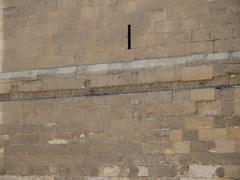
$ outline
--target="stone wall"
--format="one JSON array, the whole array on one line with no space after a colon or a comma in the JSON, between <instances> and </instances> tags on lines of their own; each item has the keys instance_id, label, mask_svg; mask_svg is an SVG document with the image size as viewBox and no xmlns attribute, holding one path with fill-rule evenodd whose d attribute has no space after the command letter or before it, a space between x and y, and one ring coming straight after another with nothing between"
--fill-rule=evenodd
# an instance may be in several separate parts
<instances>
[{"instance_id":1,"label":"stone wall","mask_svg":"<svg viewBox=\"0 0 240 180\"><path fill-rule=\"evenodd\" d=\"M0 0L1 14L1 60L2 66L0 74L0 180L205 180L240 180L240 20L240 0ZM132 24L132 50L127 50L127 25Z\"/></svg>"},{"instance_id":2,"label":"stone wall","mask_svg":"<svg viewBox=\"0 0 240 180\"><path fill-rule=\"evenodd\" d=\"M9 73L0 73L2 88L0 98L1 102L0 149L1 156L0 177L8 180L21 178L26 179L48 179L52 180L73 179L95 180L102 179L117 180L154 179L189 180L196 179L213 180L225 179L235 180L240 178L240 86L240 52L226 53L190 56L149 60L134 61L130 63L122 63L80 66L62 68L26 71Z\"/></svg>"},{"instance_id":3,"label":"stone wall","mask_svg":"<svg viewBox=\"0 0 240 180\"><path fill-rule=\"evenodd\" d=\"M2 27L2 37L4 46L1 46L1 54L4 58L3 59L2 71L12 71L41 68L58 67L69 65L76 65L105 63L129 61L140 59L176 56L204 53L210 53L240 50L240 0L20 0L1 0L0 4L2 15L1 21ZM132 24L132 50L127 50L127 30L128 24Z\"/></svg>"}]
</instances>

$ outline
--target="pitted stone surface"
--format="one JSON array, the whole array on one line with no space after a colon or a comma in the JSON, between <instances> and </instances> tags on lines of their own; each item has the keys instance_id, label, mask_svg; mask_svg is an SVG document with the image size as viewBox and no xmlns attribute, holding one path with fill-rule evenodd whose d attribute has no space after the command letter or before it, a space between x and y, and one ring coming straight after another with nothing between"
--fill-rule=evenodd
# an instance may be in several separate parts
<instances>
[{"instance_id":1,"label":"pitted stone surface","mask_svg":"<svg viewBox=\"0 0 240 180\"><path fill-rule=\"evenodd\" d=\"M240 30L240 0L0 0L0 180L231 180L240 179ZM132 28L132 49L127 48L128 43L127 30L129 24Z\"/></svg>"}]
</instances>

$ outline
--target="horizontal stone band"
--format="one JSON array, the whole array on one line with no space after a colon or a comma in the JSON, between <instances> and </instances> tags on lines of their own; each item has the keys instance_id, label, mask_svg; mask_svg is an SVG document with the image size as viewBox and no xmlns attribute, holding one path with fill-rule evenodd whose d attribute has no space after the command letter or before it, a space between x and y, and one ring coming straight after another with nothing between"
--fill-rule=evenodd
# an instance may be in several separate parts
<instances>
[{"instance_id":1,"label":"horizontal stone band","mask_svg":"<svg viewBox=\"0 0 240 180\"><path fill-rule=\"evenodd\" d=\"M205 54L201 54L186 56L174 57L155 59L150 59L140 60L129 62L118 63L102 64L87 65L73 66L62 67L45 69L40 69L23 71L13 72L0 72L0 79L19 79L17 78L23 79L27 78L34 79L40 76L51 76L66 75L70 75L92 73L106 72L117 71L127 71L125 70L131 71L131 69L138 69L145 68L173 66L180 65L205 64L212 64L215 62L227 60L235 60L240 61L240 52L224 52L226 53Z\"/></svg>"}]
</instances>

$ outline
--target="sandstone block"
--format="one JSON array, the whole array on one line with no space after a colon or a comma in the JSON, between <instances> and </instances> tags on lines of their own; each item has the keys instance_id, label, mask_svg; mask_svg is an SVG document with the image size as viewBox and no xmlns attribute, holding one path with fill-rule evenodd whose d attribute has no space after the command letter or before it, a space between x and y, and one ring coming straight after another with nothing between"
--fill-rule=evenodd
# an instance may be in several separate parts
<instances>
[{"instance_id":1,"label":"sandstone block","mask_svg":"<svg viewBox=\"0 0 240 180\"><path fill-rule=\"evenodd\" d=\"M187 115L191 115L196 113L196 107L195 103L190 102L186 101L187 102L179 102L167 103L151 104L147 105L143 113L142 111L142 117L167 117L172 116Z\"/></svg>"},{"instance_id":2,"label":"sandstone block","mask_svg":"<svg viewBox=\"0 0 240 180\"><path fill-rule=\"evenodd\" d=\"M216 142L215 140L216 148L216 153L234 153L235 151L235 142L233 141L225 141L217 140Z\"/></svg>"},{"instance_id":3,"label":"sandstone block","mask_svg":"<svg viewBox=\"0 0 240 180\"><path fill-rule=\"evenodd\" d=\"M148 170L148 168L144 166L137 166L138 170L138 172L137 176L143 177L147 177L149 175Z\"/></svg>"},{"instance_id":4,"label":"sandstone block","mask_svg":"<svg viewBox=\"0 0 240 180\"><path fill-rule=\"evenodd\" d=\"M222 101L220 100L216 101L204 102L198 104L198 114L201 115L221 115L222 111Z\"/></svg>"},{"instance_id":5,"label":"sandstone block","mask_svg":"<svg viewBox=\"0 0 240 180\"><path fill-rule=\"evenodd\" d=\"M199 140L202 141L207 141L222 140L227 140L228 138L228 132L226 128L221 128L223 129L200 129L199 132Z\"/></svg>"},{"instance_id":6,"label":"sandstone block","mask_svg":"<svg viewBox=\"0 0 240 180\"><path fill-rule=\"evenodd\" d=\"M35 91L40 91L42 89L42 85L41 81L33 81L35 82L24 83L23 85L19 86L19 91L26 92L32 91L30 92Z\"/></svg>"},{"instance_id":7,"label":"sandstone block","mask_svg":"<svg viewBox=\"0 0 240 180\"><path fill-rule=\"evenodd\" d=\"M234 114L236 115L240 115L240 99L235 99L234 102Z\"/></svg>"},{"instance_id":8,"label":"sandstone block","mask_svg":"<svg viewBox=\"0 0 240 180\"><path fill-rule=\"evenodd\" d=\"M141 144L142 152L145 154L156 154L167 153L171 153L173 152L171 144L168 142L162 142L160 143L143 143Z\"/></svg>"},{"instance_id":9,"label":"sandstone block","mask_svg":"<svg viewBox=\"0 0 240 180\"><path fill-rule=\"evenodd\" d=\"M239 179L240 175L240 167L239 166L231 165L227 165L225 166L224 164L224 173L226 177L232 177L236 179Z\"/></svg>"},{"instance_id":10,"label":"sandstone block","mask_svg":"<svg viewBox=\"0 0 240 180\"><path fill-rule=\"evenodd\" d=\"M208 101L215 100L216 97L215 92L216 90L213 88L208 88L206 89L197 89L191 90L191 100L196 101Z\"/></svg>"},{"instance_id":11,"label":"sandstone block","mask_svg":"<svg viewBox=\"0 0 240 180\"><path fill-rule=\"evenodd\" d=\"M64 139L54 139L47 142L50 144L67 144L68 142Z\"/></svg>"},{"instance_id":12,"label":"sandstone block","mask_svg":"<svg viewBox=\"0 0 240 180\"><path fill-rule=\"evenodd\" d=\"M234 102L230 99L228 100L223 100L222 104L222 108L221 113L223 115L230 115L234 114Z\"/></svg>"},{"instance_id":13,"label":"sandstone block","mask_svg":"<svg viewBox=\"0 0 240 180\"><path fill-rule=\"evenodd\" d=\"M9 93L11 89L11 84L9 83L1 83L0 86L0 94L2 94Z\"/></svg>"},{"instance_id":14,"label":"sandstone block","mask_svg":"<svg viewBox=\"0 0 240 180\"><path fill-rule=\"evenodd\" d=\"M212 101L199 103L198 106L198 111L199 115L232 115L234 112L234 104L232 100L219 100L215 101Z\"/></svg>"},{"instance_id":15,"label":"sandstone block","mask_svg":"<svg viewBox=\"0 0 240 180\"><path fill-rule=\"evenodd\" d=\"M240 98L240 86L236 86L235 88L234 86L234 94L235 98Z\"/></svg>"},{"instance_id":16,"label":"sandstone block","mask_svg":"<svg viewBox=\"0 0 240 180\"><path fill-rule=\"evenodd\" d=\"M240 65L240 64L217 64L213 66L213 76L226 76L230 75L231 78L233 78L239 73ZM228 57L227 59L229 59Z\"/></svg>"},{"instance_id":17,"label":"sandstone block","mask_svg":"<svg viewBox=\"0 0 240 180\"><path fill-rule=\"evenodd\" d=\"M164 21L156 23L156 28L155 26L156 30L156 33L172 32L178 30L180 27L179 23L176 21Z\"/></svg>"},{"instance_id":18,"label":"sandstone block","mask_svg":"<svg viewBox=\"0 0 240 180\"><path fill-rule=\"evenodd\" d=\"M182 130L172 130L170 134L170 140L173 141L182 141L183 134Z\"/></svg>"},{"instance_id":19,"label":"sandstone block","mask_svg":"<svg viewBox=\"0 0 240 180\"><path fill-rule=\"evenodd\" d=\"M105 166L107 167L103 167L100 171L101 172L100 176L108 176L106 177L111 176L109 177L113 176L117 176L120 175L120 171L121 171L120 167L116 166Z\"/></svg>"},{"instance_id":20,"label":"sandstone block","mask_svg":"<svg viewBox=\"0 0 240 180\"><path fill-rule=\"evenodd\" d=\"M181 29L187 29L185 30L194 29L192 30L196 29L199 29L200 25L200 21L198 17L191 17L187 18L184 18L182 22L181 23ZM194 38L193 39L194 41Z\"/></svg>"},{"instance_id":21,"label":"sandstone block","mask_svg":"<svg viewBox=\"0 0 240 180\"><path fill-rule=\"evenodd\" d=\"M212 178L215 174L215 172L219 166L204 165L200 165L192 164L191 166L190 164L188 175L191 177L208 178Z\"/></svg>"},{"instance_id":22,"label":"sandstone block","mask_svg":"<svg viewBox=\"0 0 240 180\"><path fill-rule=\"evenodd\" d=\"M3 155L5 150L2 146L0 149L0 155Z\"/></svg>"},{"instance_id":23,"label":"sandstone block","mask_svg":"<svg viewBox=\"0 0 240 180\"><path fill-rule=\"evenodd\" d=\"M164 165L153 166L149 168L149 175L151 178L152 176L154 180L155 179L159 180L159 179L163 180L168 179L173 180L177 180L175 179L174 179L177 173L176 167L170 166L172 165L168 165L162 164Z\"/></svg>"},{"instance_id":24,"label":"sandstone block","mask_svg":"<svg viewBox=\"0 0 240 180\"><path fill-rule=\"evenodd\" d=\"M140 71L138 74L138 82L141 83L147 83L160 82L164 82L175 81L180 80L181 76L181 72L180 68L174 67L176 68L170 67L172 68L150 68L143 71Z\"/></svg>"},{"instance_id":25,"label":"sandstone block","mask_svg":"<svg viewBox=\"0 0 240 180\"><path fill-rule=\"evenodd\" d=\"M174 153L181 153L179 154L183 153L186 154L184 153L189 153L190 151L190 142L188 141L179 141L177 142L173 142L173 149Z\"/></svg>"},{"instance_id":26,"label":"sandstone block","mask_svg":"<svg viewBox=\"0 0 240 180\"><path fill-rule=\"evenodd\" d=\"M136 2L134 1L128 1L130 2L125 2L123 5L124 12L127 14L130 14L135 12L136 10Z\"/></svg>"},{"instance_id":27,"label":"sandstone block","mask_svg":"<svg viewBox=\"0 0 240 180\"><path fill-rule=\"evenodd\" d=\"M92 18L96 18L98 15L99 17L99 15L101 11L99 7L83 7L81 12L81 16L84 20L85 18L87 19Z\"/></svg>"},{"instance_id":28,"label":"sandstone block","mask_svg":"<svg viewBox=\"0 0 240 180\"><path fill-rule=\"evenodd\" d=\"M38 25L36 29L36 34L39 35L47 35L56 34L58 31L58 25L55 23L50 23L48 24Z\"/></svg>"},{"instance_id":29,"label":"sandstone block","mask_svg":"<svg viewBox=\"0 0 240 180\"><path fill-rule=\"evenodd\" d=\"M183 139L186 141L197 141L199 139L198 136L198 130L184 130L183 133Z\"/></svg>"},{"instance_id":30,"label":"sandstone block","mask_svg":"<svg viewBox=\"0 0 240 180\"><path fill-rule=\"evenodd\" d=\"M229 50L234 51L239 51L240 49L240 38L233 38L235 39L230 39L218 40L215 42L214 51L215 52L222 52L231 51Z\"/></svg>"},{"instance_id":31,"label":"sandstone block","mask_svg":"<svg viewBox=\"0 0 240 180\"><path fill-rule=\"evenodd\" d=\"M181 80L186 81L203 80L212 79L213 73L213 68L210 64L209 66L203 66L193 67L189 67L183 68L183 79Z\"/></svg>"},{"instance_id":32,"label":"sandstone block","mask_svg":"<svg viewBox=\"0 0 240 180\"><path fill-rule=\"evenodd\" d=\"M205 3L198 4L197 2L196 2L192 4L188 3L190 4L185 3L187 4L183 7L181 8L184 10L182 10L180 15L185 18L188 17L195 17L200 16L206 14L210 13L209 12L209 9L207 4ZM192 8L194 7L196 6L196 4L198 8L196 9Z\"/></svg>"},{"instance_id":33,"label":"sandstone block","mask_svg":"<svg viewBox=\"0 0 240 180\"><path fill-rule=\"evenodd\" d=\"M188 117L185 121L185 128L188 129L200 129L209 128L213 128L215 123L214 122L214 118L212 117L198 116L194 116L192 117Z\"/></svg>"},{"instance_id":34,"label":"sandstone block","mask_svg":"<svg viewBox=\"0 0 240 180\"><path fill-rule=\"evenodd\" d=\"M228 129L228 138L231 140L240 140L240 128L232 128Z\"/></svg>"},{"instance_id":35,"label":"sandstone block","mask_svg":"<svg viewBox=\"0 0 240 180\"><path fill-rule=\"evenodd\" d=\"M173 100L176 101L186 101L190 100L191 95L190 91L191 92L190 90L186 90L182 91L173 91Z\"/></svg>"}]
</instances>

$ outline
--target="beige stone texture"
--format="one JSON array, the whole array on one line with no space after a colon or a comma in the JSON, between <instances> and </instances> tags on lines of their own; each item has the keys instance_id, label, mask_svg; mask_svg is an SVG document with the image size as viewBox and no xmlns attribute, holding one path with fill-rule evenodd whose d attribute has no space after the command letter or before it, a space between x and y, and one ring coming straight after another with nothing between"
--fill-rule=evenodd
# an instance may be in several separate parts
<instances>
[{"instance_id":1,"label":"beige stone texture","mask_svg":"<svg viewBox=\"0 0 240 180\"><path fill-rule=\"evenodd\" d=\"M207 180L227 180L240 179L240 87L240 0L0 0L0 180ZM131 25L131 49L128 49L128 25Z\"/></svg>"},{"instance_id":2,"label":"beige stone texture","mask_svg":"<svg viewBox=\"0 0 240 180\"><path fill-rule=\"evenodd\" d=\"M232 128L228 129L228 138L232 140L240 140L240 128Z\"/></svg>"},{"instance_id":3,"label":"beige stone texture","mask_svg":"<svg viewBox=\"0 0 240 180\"><path fill-rule=\"evenodd\" d=\"M215 174L216 169L220 166L214 166L202 165L192 164L191 166L190 164L188 175L190 176L204 178L210 178L214 176Z\"/></svg>"},{"instance_id":4,"label":"beige stone texture","mask_svg":"<svg viewBox=\"0 0 240 180\"><path fill-rule=\"evenodd\" d=\"M182 141L180 142L174 142L173 145L173 152L176 153L181 153L179 154L183 153L183 154L191 152L190 151L190 142L186 141Z\"/></svg>"},{"instance_id":5,"label":"beige stone texture","mask_svg":"<svg viewBox=\"0 0 240 180\"><path fill-rule=\"evenodd\" d=\"M216 97L215 92L216 90L212 88L207 88L209 89L200 89L192 90L191 93L191 100L196 101L208 101L215 100Z\"/></svg>"},{"instance_id":6,"label":"beige stone texture","mask_svg":"<svg viewBox=\"0 0 240 180\"><path fill-rule=\"evenodd\" d=\"M143 177L148 177L149 175L148 168L143 166L137 166L138 170L138 176Z\"/></svg>"},{"instance_id":7,"label":"beige stone texture","mask_svg":"<svg viewBox=\"0 0 240 180\"><path fill-rule=\"evenodd\" d=\"M215 123L215 121L213 117L197 116L193 116L195 117L188 117L185 122L185 128L188 129L198 129L213 128Z\"/></svg>"},{"instance_id":8,"label":"beige stone texture","mask_svg":"<svg viewBox=\"0 0 240 180\"><path fill-rule=\"evenodd\" d=\"M235 151L235 142L233 141L215 141L216 147L216 153L234 153Z\"/></svg>"},{"instance_id":9,"label":"beige stone texture","mask_svg":"<svg viewBox=\"0 0 240 180\"><path fill-rule=\"evenodd\" d=\"M183 134L182 130L172 130L170 135L171 137L170 136L171 141L182 141L182 138Z\"/></svg>"},{"instance_id":10,"label":"beige stone texture","mask_svg":"<svg viewBox=\"0 0 240 180\"><path fill-rule=\"evenodd\" d=\"M58 0L39 2L25 0L20 3L16 1L3 0L1 8L3 12L1 19L4 43L1 47L1 51L3 51L2 71L11 71L51 67L59 67L67 65L94 64L100 63L130 61L136 59L165 57L204 53L234 51L239 51L239 39L240 35L239 31L238 10L239 5L238 1L188 1L182 0L178 2L149 0L147 3L141 0L135 0L118 2L105 0L101 1L92 1L88 2L84 0L77 1L73 0L66 1ZM127 25L132 24L132 50L127 50Z\"/></svg>"},{"instance_id":11,"label":"beige stone texture","mask_svg":"<svg viewBox=\"0 0 240 180\"><path fill-rule=\"evenodd\" d=\"M239 115L240 115L240 98L236 99L234 101L234 114Z\"/></svg>"},{"instance_id":12,"label":"beige stone texture","mask_svg":"<svg viewBox=\"0 0 240 180\"><path fill-rule=\"evenodd\" d=\"M199 140L204 141L222 140L227 140L228 138L228 130L226 128L223 128L219 129L200 129L199 132Z\"/></svg>"},{"instance_id":13,"label":"beige stone texture","mask_svg":"<svg viewBox=\"0 0 240 180\"><path fill-rule=\"evenodd\" d=\"M236 86L234 89L234 97L236 98L240 98L240 86Z\"/></svg>"},{"instance_id":14,"label":"beige stone texture","mask_svg":"<svg viewBox=\"0 0 240 180\"><path fill-rule=\"evenodd\" d=\"M0 92L1 94L8 93L10 92L11 88L11 84L9 83L1 83L0 86Z\"/></svg>"},{"instance_id":15,"label":"beige stone texture","mask_svg":"<svg viewBox=\"0 0 240 180\"><path fill-rule=\"evenodd\" d=\"M188 81L199 80L203 80L212 79L213 73L213 71L212 66L202 66L200 67L187 67L183 69L183 81Z\"/></svg>"}]
</instances>

